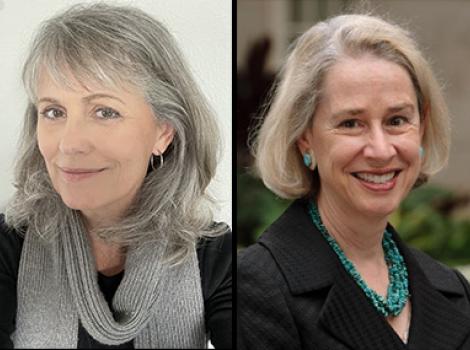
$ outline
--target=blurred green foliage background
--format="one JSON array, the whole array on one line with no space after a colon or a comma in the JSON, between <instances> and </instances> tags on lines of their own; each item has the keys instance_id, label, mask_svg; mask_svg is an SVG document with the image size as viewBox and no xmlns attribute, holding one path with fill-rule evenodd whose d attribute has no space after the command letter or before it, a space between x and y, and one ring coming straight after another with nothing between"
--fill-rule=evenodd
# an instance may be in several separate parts
<instances>
[{"instance_id":1,"label":"blurred green foliage background","mask_svg":"<svg viewBox=\"0 0 470 350\"><path fill-rule=\"evenodd\" d=\"M470 201L470 197L435 185L427 184L411 191L398 209L391 216L390 221L407 243L427 253L436 259L450 266L466 265L470 263L470 218L466 215L461 215L462 209L467 207ZM242 248L254 242L259 236L289 205L290 201L281 199L265 188L261 181L243 170L237 170L237 211L238 247Z\"/></svg>"}]
</instances>

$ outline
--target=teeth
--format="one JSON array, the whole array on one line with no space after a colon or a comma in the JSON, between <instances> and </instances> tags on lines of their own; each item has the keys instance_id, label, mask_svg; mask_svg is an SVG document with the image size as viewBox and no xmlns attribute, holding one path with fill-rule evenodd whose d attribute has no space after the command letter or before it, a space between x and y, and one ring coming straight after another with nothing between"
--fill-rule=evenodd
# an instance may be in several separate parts
<instances>
[{"instance_id":1,"label":"teeth","mask_svg":"<svg viewBox=\"0 0 470 350\"><path fill-rule=\"evenodd\" d=\"M387 182L391 180L394 176L396 172L389 172L391 173L382 174L380 175L368 173L355 173L356 177L360 178L362 180L378 184L382 184Z\"/></svg>"}]
</instances>

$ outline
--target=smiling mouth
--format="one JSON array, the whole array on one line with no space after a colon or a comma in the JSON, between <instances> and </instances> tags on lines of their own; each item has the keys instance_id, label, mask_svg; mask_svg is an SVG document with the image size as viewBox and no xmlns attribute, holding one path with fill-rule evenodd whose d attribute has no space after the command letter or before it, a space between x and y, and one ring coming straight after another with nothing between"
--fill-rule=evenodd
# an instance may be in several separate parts
<instances>
[{"instance_id":1,"label":"smiling mouth","mask_svg":"<svg viewBox=\"0 0 470 350\"><path fill-rule=\"evenodd\" d=\"M378 184L376 185L384 184L388 183L395 179L401 171L402 170L396 170L380 174L368 172L360 172L352 173L353 176L362 181L372 184Z\"/></svg>"},{"instance_id":2,"label":"smiling mouth","mask_svg":"<svg viewBox=\"0 0 470 350\"><path fill-rule=\"evenodd\" d=\"M60 167L58 168L64 172L71 174L80 174L93 173L97 173L102 171L106 169L104 168L91 169L83 168L70 168Z\"/></svg>"},{"instance_id":3,"label":"smiling mouth","mask_svg":"<svg viewBox=\"0 0 470 350\"><path fill-rule=\"evenodd\" d=\"M99 174L105 170L107 169L105 168L90 169L84 168L69 168L59 167L63 177L66 182L77 182L94 176Z\"/></svg>"}]
</instances>

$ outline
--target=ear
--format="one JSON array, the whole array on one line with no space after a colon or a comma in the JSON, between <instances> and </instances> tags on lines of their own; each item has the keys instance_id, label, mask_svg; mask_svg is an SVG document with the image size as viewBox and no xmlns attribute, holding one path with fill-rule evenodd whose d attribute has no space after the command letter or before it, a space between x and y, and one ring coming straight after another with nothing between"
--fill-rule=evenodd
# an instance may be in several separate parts
<instances>
[{"instance_id":1,"label":"ear","mask_svg":"<svg viewBox=\"0 0 470 350\"><path fill-rule=\"evenodd\" d=\"M157 132L154 146L152 151L154 155L159 155L164 153L167 148L172 142L174 137L175 131L172 125L167 122L160 122L157 128Z\"/></svg>"},{"instance_id":2,"label":"ear","mask_svg":"<svg viewBox=\"0 0 470 350\"><path fill-rule=\"evenodd\" d=\"M311 163L308 167L313 171L316 165L314 158L314 156L312 144L312 134L311 129L307 129L307 130L303 132L303 133L297 141L297 146L299 150L302 157L303 158L306 154L310 155ZM305 163L305 159L304 157L304 161Z\"/></svg>"},{"instance_id":3,"label":"ear","mask_svg":"<svg viewBox=\"0 0 470 350\"><path fill-rule=\"evenodd\" d=\"M305 130L297 141L297 146L299 150L302 155L305 153L312 152L311 137L311 131L312 130L309 129Z\"/></svg>"}]
</instances>

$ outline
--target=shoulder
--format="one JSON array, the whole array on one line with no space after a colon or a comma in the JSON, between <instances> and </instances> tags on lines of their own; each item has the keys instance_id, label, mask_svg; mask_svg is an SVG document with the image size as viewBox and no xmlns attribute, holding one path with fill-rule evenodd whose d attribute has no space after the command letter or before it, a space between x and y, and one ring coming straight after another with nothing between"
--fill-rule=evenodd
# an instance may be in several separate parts
<instances>
[{"instance_id":1,"label":"shoulder","mask_svg":"<svg viewBox=\"0 0 470 350\"><path fill-rule=\"evenodd\" d=\"M390 225L388 227L405 259L406 263L412 274L410 278L416 278L418 274L423 274L425 278L431 285L433 287L442 294L452 298L457 297L464 300L470 301L469 291L470 287L467 280L463 276L462 274L455 269L445 265L424 252L410 246L402 241L396 230ZM416 276L413 277L413 271Z\"/></svg>"},{"instance_id":2,"label":"shoulder","mask_svg":"<svg viewBox=\"0 0 470 350\"><path fill-rule=\"evenodd\" d=\"M287 282L278 264L272 255L268 247L258 242L242 250L237 256L237 297L238 341L240 349L285 349L301 347L294 313L292 312L293 300L289 290Z\"/></svg>"},{"instance_id":3,"label":"shoulder","mask_svg":"<svg viewBox=\"0 0 470 350\"><path fill-rule=\"evenodd\" d=\"M224 233L216 237L206 237L200 240L197 245L197 253L201 275L202 286L206 300L212 296L215 292L221 288L231 287L232 271L232 234L228 226L227 227Z\"/></svg>"},{"instance_id":4,"label":"shoulder","mask_svg":"<svg viewBox=\"0 0 470 350\"><path fill-rule=\"evenodd\" d=\"M415 258L419 265L424 271L426 275L430 275L437 274L441 277L449 277L453 275L453 269L447 266L435 259L430 256L424 252L415 248L407 246L413 257Z\"/></svg>"},{"instance_id":5,"label":"shoulder","mask_svg":"<svg viewBox=\"0 0 470 350\"><path fill-rule=\"evenodd\" d=\"M329 248L328 244L317 230L308 214L305 201L296 199L286 210L261 236L255 244L245 249L238 257L238 281L265 281L266 285L277 286L283 289L288 286L288 293L296 295L320 289L333 283L337 267L337 259L334 252Z\"/></svg>"},{"instance_id":6,"label":"shoulder","mask_svg":"<svg viewBox=\"0 0 470 350\"><path fill-rule=\"evenodd\" d=\"M215 237L205 237L199 240L197 247L198 254L203 255L207 253L215 252L224 255L230 253L231 257L232 243L232 233L228 225L224 224L219 224L226 227L223 233Z\"/></svg>"},{"instance_id":7,"label":"shoulder","mask_svg":"<svg viewBox=\"0 0 470 350\"><path fill-rule=\"evenodd\" d=\"M411 281L412 293L414 292L417 298L430 305L447 305L447 308L451 307L456 317L470 314L470 285L466 278L458 271L443 264L424 253L413 248L409 248L410 252L407 263ZM440 296L440 298L433 297L436 291ZM446 299L448 303L443 303ZM431 293L431 289L435 291Z\"/></svg>"},{"instance_id":8,"label":"shoulder","mask_svg":"<svg viewBox=\"0 0 470 350\"><path fill-rule=\"evenodd\" d=\"M414 248L409 247L412 255L427 278L435 288L444 293L468 295L470 287L467 280L463 276L461 273L454 269L449 267L421 251Z\"/></svg>"},{"instance_id":9,"label":"shoulder","mask_svg":"<svg viewBox=\"0 0 470 350\"><path fill-rule=\"evenodd\" d=\"M284 279L283 275L290 276L289 269L292 267L298 267L297 254L299 248L305 247L304 240L306 236L305 231L308 230L310 222L305 212L305 207L302 201L296 200L273 222L268 226L255 243L239 251L237 258L237 274L239 285L238 289L243 289L246 283L250 284L256 283L259 288L275 284L282 285L286 283Z\"/></svg>"},{"instance_id":10,"label":"shoulder","mask_svg":"<svg viewBox=\"0 0 470 350\"><path fill-rule=\"evenodd\" d=\"M301 241L297 239L299 219L302 215L302 207L298 202L294 202L270 226L266 229L255 243L239 251L237 257L237 288L238 294L241 300L245 300L249 303L253 302L256 304L255 300L265 303L268 299L272 299L284 300L289 293L287 280L292 277L288 269L300 266L296 260L296 251ZM252 305L257 307L260 305Z\"/></svg>"},{"instance_id":11,"label":"shoulder","mask_svg":"<svg viewBox=\"0 0 470 350\"><path fill-rule=\"evenodd\" d=\"M3 214L0 214L0 310L3 310L0 314L0 347L5 348L9 348L13 346L9 335L15 330L14 322L16 311L16 286L23 239L16 231L10 229L5 223Z\"/></svg>"},{"instance_id":12,"label":"shoulder","mask_svg":"<svg viewBox=\"0 0 470 350\"><path fill-rule=\"evenodd\" d=\"M260 243L258 242L250 246L239 251L237 255L237 287L239 294L252 291L252 287L256 286L257 289L268 290L275 285L284 284L285 282L282 276L282 273L275 259L268 248Z\"/></svg>"},{"instance_id":13,"label":"shoulder","mask_svg":"<svg viewBox=\"0 0 470 350\"><path fill-rule=\"evenodd\" d=\"M266 246L259 242L258 242L238 252L237 259L237 271L240 277L247 275L254 274L265 277L268 279L279 272L276 262L270 251Z\"/></svg>"},{"instance_id":14,"label":"shoulder","mask_svg":"<svg viewBox=\"0 0 470 350\"><path fill-rule=\"evenodd\" d=\"M232 235L227 225L224 233L216 237L201 239L198 243L197 252L201 275L201 282L204 300L206 328L211 335L211 341L216 346L224 347L231 343L232 325Z\"/></svg>"},{"instance_id":15,"label":"shoulder","mask_svg":"<svg viewBox=\"0 0 470 350\"><path fill-rule=\"evenodd\" d=\"M270 299L285 300L287 295L289 295L288 286L281 269L274 258L266 247L259 243L255 243L239 252L237 258L237 291L240 303L243 305L244 301L258 303L265 303Z\"/></svg>"},{"instance_id":16,"label":"shoulder","mask_svg":"<svg viewBox=\"0 0 470 350\"><path fill-rule=\"evenodd\" d=\"M7 226L4 219L4 215L0 213L0 268L2 272L11 276L17 276L19 263L23 242L23 237L16 231Z\"/></svg>"},{"instance_id":17,"label":"shoulder","mask_svg":"<svg viewBox=\"0 0 470 350\"><path fill-rule=\"evenodd\" d=\"M227 225L227 227L223 233L215 237L205 237L199 240L197 244L197 253L199 261L201 267L210 267L217 264L231 264L232 260L232 233Z\"/></svg>"}]
</instances>

